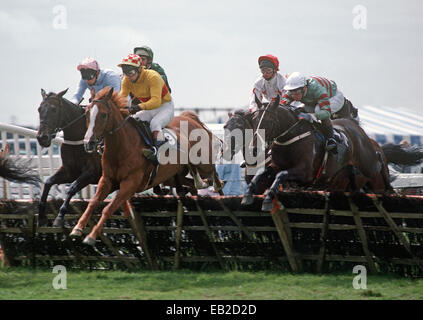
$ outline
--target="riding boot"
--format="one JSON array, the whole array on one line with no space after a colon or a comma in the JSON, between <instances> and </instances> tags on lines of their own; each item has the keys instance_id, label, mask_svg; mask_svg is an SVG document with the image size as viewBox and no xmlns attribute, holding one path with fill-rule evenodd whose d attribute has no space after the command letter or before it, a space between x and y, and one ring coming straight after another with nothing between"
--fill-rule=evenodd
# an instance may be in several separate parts
<instances>
[{"instance_id":1,"label":"riding boot","mask_svg":"<svg viewBox=\"0 0 423 320\"><path fill-rule=\"evenodd\" d=\"M158 163L157 155L158 153L159 148L164 144L167 143L167 139L165 137L165 140L158 140L154 139L154 146L152 146L149 148L144 148L142 151L144 156L148 159L154 162L154 163Z\"/></svg>"},{"instance_id":2,"label":"riding boot","mask_svg":"<svg viewBox=\"0 0 423 320\"><path fill-rule=\"evenodd\" d=\"M337 154L337 142L334 136L334 130L330 119L326 119L322 121L322 123L324 127L324 132L323 132L327 140L326 143L326 150L332 152L333 154Z\"/></svg>"}]
</instances>

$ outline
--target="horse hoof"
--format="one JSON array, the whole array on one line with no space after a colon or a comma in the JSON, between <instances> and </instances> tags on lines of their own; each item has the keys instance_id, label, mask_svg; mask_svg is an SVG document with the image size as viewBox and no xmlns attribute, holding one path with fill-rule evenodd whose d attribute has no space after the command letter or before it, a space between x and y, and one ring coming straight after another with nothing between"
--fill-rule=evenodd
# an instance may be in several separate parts
<instances>
[{"instance_id":1,"label":"horse hoof","mask_svg":"<svg viewBox=\"0 0 423 320\"><path fill-rule=\"evenodd\" d=\"M60 217L56 217L56 218L53 223L53 227L62 228L64 227L64 219Z\"/></svg>"},{"instance_id":2,"label":"horse hoof","mask_svg":"<svg viewBox=\"0 0 423 320\"><path fill-rule=\"evenodd\" d=\"M92 247L94 247L96 242L96 240L88 236L84 239L83 243Z\"/></svg>"},{"instance_id":3,"label":"horse hoof","mask_svg":"<svg viewBox=\"0 0 423 320\"><path fill-rule=\"evenodd\" d=\"M82 229L77 228L75 227L70 234L70 237L76 238L80 238L82 235L83 234Z\"/></svg>"},{"instance_id":4,"label":"horse hoof","mask_svg":"<svg viewBox=\"0 0 423 320\"><path fill-rule=\"evenodd\" d=\"M45 216L38 216L38 227L42 227L47 225L48 221L48 218Z\"/></svg>"},{"instance_id":5,"label":"horse hoof","mask_svg":"<svg viewBox=\"0 0 423 320\"><path fill-rule=\"evenodd\" d=\"M245 205L251 205L254 201L253 196L251 195L245 195L242 200L241 203L241 205L247 206Z\"/></svg>"},{"instance_id":6,"label":"horse hoof","mask_svg":"<svg viewBox=\"0 0 423 320\"><path fill-rule=\"evenodd\" d=\"M269 201L263 201L261 210L265 212L271 212L273 209L273 203L270 199Z\"/></svg>"}]
</instances>

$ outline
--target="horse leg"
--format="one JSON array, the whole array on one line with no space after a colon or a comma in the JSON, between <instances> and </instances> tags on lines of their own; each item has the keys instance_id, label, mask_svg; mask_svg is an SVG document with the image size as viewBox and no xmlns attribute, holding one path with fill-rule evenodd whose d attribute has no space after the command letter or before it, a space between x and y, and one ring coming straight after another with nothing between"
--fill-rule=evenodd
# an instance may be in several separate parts
<instances>
[{"instance_id":1,"label":"horse leg","mask_svg":"<svg viewBox=\"0 0 423 320\"><path fill-rule=\"evenodd\" d=\"M270 212L273 208L273 200L279 190L280 185L287 179L288 175L288 171L284 170L277 173L272 185L267 193L265 198L262 204L262 211L268 211Z\"/></svg>"},{"instance_id":2,"label":"horse leg","mask_svg":"<svg viewBox=\"0 0 423 320\"><path fill-rule=\"evenodd\" d=\"M263 182L264 184L266 189L270 184L269 181L263 180L265 181L261 181L267 177L267 176L274 168L268 166L267 167L259 169L258 171L253 178L247 188L242 200L241 205L249 205L253 203L253 194L256 192L257 186L259 182Z\"/></svg>"},{"instance_id":3,"label":"horse leg","mask_svg":"<svg viewBox=\"0 0 423 320\"><path fill-rule=\"evenodd\" d=\"M191 165L188 165L189 169L189 171L194 180L194 184L196 189L203 189L208 187L208 184L203 181L196 167L193 168Z\"/></svg>"},{"instance_id":4,"label":"horse leg","mask_svg":"<svg viewBox=\"0 0 423 320\"><path fill-rule=\"evenodd\" d=\"M76 237L82 237L82 232L91 216L94 211L99 205L108 195L112 189L112 184L110 180L106 179L102 176L98 184L98 188L94 197L90 201L86 209L78 221L76 226L75 226L69 236Z\"/></svg>"},{"instance_id":5,"label":"horse leg","mask_svg":"<svg viewBox=\"0 0 423 320\"><path fill-rule=\"evenodd\" d=\"M142 180L143 175L140 180L136 179L135 181L131 180L126 180L121 182L119 190L116 195L113 199L102 211L101 217L97 224L93 227L89 235L87 235L83 242L83 243L88 245L95 246L95 242L97 237L100 233L106 220L110 218L113 213L121 207L124 202L130 199L132 195L136 192L139 185L139 181Z\"/></svg>"},{"instance_id":6,"label":"horse leg","mask_svg":"<svg viewBox=\"0 0 423 320\"><path fill-rule=\"evenodd\" d=\"M88 185L92 179L94 172L90 170L89 170L82 172L82 175L77 178L72 184L69 189L65 200L61 207L60 206L59 212L56 218L53 223L53 227L63 227L64 225L64 217L65 215L68 211L69 204L71 199L75 194Z\"/></svg>"},{"instance_id":7,"label":"horse leg","mask_svg":"<svg viewBox=\"0 0 423 320\"><path fill-rule=\"evenodd\" d=\"M294 168L278 172L276 175L271 187L270 187L262 204L262 211L271 211L273 208L273 200L278 192L281 184L285 182L289 179L289 181L294 181L301 184L306 184L313 178L309 176L310 169L306 169L307 167L307 163Z\"/></svg>"},{"instance_id":8,"label":"horse leg","mask_svg":"<svg viewBox=\"0 0 423 320\"><path fill-rule=\"evenodd\" d=\"M46 225L48 221L47 217L45 213L47 198L50 190L53 185L57 184L59 185L66 182L69 182L69 178L68 173L64 168L64 166L60 167L56 173L47 179L44 185L43 191L38 206L38 226L44 226Z\"/></svg>"},{"instance_id":9,"label":"horse leg","mask_svg":"<svg viewBox=\"0 0 423 320\"><path fill-rule=\"evenodd\" d=\"M224 187L226 183L226 181L221 181L216 171L216 168L214 167L212 175L213 185L215 192L217 192L221 195L224 195L223 190Z\"/></svg>"}]
</instances>

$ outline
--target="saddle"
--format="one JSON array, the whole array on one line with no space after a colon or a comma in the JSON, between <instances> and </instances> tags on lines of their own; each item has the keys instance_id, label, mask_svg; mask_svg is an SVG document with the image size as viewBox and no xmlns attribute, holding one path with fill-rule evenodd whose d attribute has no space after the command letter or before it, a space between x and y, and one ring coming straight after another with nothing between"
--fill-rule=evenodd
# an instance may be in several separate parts
<instances>
[{"instance_id":1,"label":"saddle","mask_svg":"<svg viewBox=\"0 0 423 320\"><path fill-rule=\"evenodd\" d=\"M154 141L152 131L151 133L149 122L145 121L137 120L136 118L130 117L128 121L132 123L137 130L144 142L150 148L154 147ZM181 151L177 138L176 134L171 130L167 128L163 128L163 135L169 148L175 149Z\"/></svg>"}]
</instances>

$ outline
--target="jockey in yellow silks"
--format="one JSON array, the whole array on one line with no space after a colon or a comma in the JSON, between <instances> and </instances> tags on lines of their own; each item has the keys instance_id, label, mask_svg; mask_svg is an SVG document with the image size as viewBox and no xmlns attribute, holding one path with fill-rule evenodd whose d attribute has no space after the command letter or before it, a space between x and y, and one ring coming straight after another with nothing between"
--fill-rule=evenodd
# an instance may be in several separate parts
<instances>
[{"instance_id":1,"label":"jockey in yellow silks","mask_svg":"<svg viewBox=\"0 0 423 320\"><path fill-rule=\"evenodd\" d=\"M141 66L141 58L135 54L130 54L117 66L121 67L124 75L121 88L120 95L126 98L130 93L142 103L130 106L130 112L135 113L134 118L143 121L148 121L150 124L150 128L153 134L154 143L154 147L143 150L145 157L153 161L157 161L157 152L160 146L166 142L161 131L174 117L174 104L169 91L162 77L155 70L148 70Z\"/></svg>"}]
</instances>

